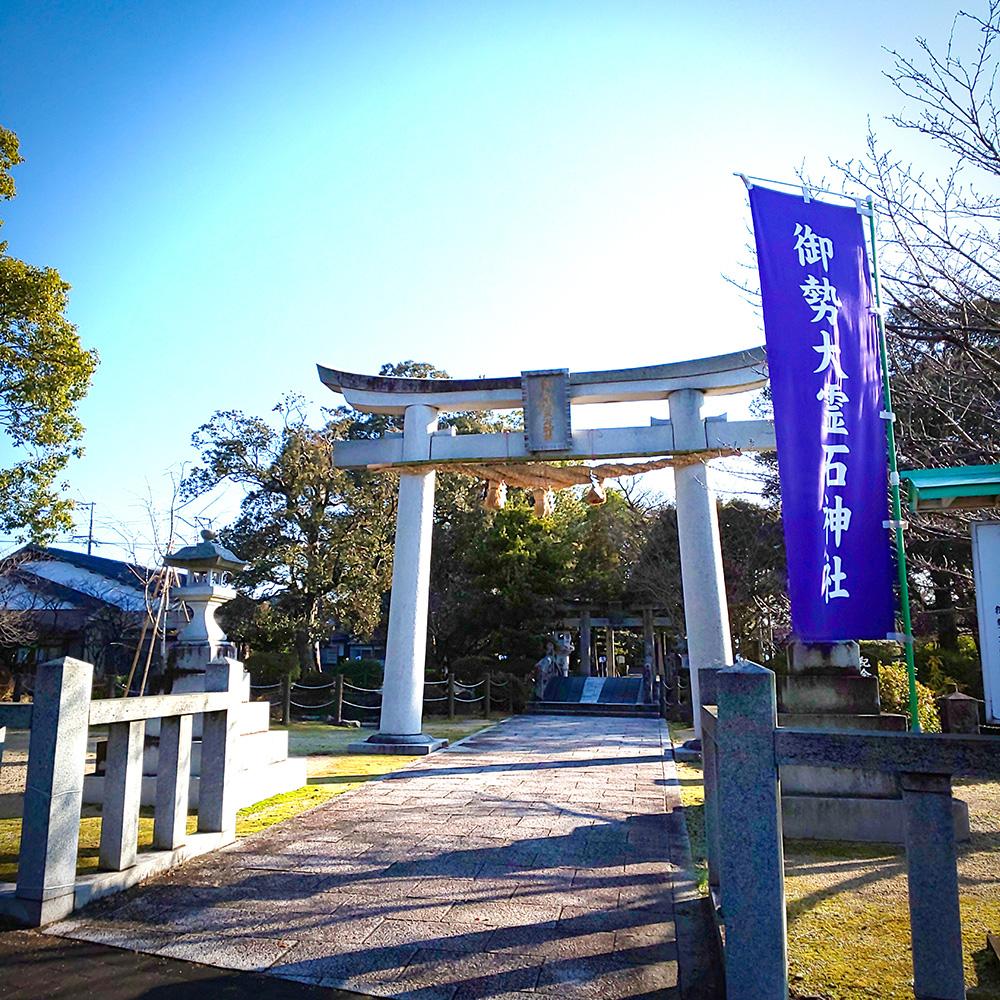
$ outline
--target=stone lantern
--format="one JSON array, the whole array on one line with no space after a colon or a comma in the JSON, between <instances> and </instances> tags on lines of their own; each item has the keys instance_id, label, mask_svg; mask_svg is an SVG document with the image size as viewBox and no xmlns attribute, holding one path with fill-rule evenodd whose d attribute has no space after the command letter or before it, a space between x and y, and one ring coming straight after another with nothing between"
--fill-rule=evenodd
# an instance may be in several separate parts
<instances>
[{"instance_id":1,"label":"stone lantern","mask_svg":"<svg viewBox=\"0 0 1000 1000\"><path fill-rule=\"evenodd\" d=\"M956 689L953 693L938 699L941 710L942 731L946 733L979 735L980 728L979 700L962 693Z\"/></svg>"},{"instance_id":2,"label":"stone lantern","mask_svg":"<svg viewBox=\"0 0 1000 1000\"><path fill-rule=\"evenodd\" d=\"M204 529L201 542L180 549L164 559L164 565L187 571L186 583L176 589L175 594L191 611L192 618L179 633L176 646L175 679L171 689L175 693L204 690L204 673L208 662L221 656L235 657L235 648L227 639L215 616L217 609L237 595L231 584L232 575L245 569L247 564L217 541L216 533Z\"/></svg>"}]
</instances>

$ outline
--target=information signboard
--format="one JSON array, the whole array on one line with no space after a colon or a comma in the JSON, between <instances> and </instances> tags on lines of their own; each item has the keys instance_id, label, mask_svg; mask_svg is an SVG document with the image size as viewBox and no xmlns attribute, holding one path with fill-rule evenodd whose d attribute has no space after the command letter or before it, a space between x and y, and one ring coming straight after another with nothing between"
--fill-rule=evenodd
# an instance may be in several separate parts
<instances>
[{"instance_id":1,"label":"information signboard","mask_svg":"<svg viewBox=\"0 0 1000 1000\"><path fill-rule=\"evenodd\" d=\"M987 720L992 723L1000 723L1000 521L977 522L972 525L973 558L980 640Z\"/></svg>"}]
</instances>

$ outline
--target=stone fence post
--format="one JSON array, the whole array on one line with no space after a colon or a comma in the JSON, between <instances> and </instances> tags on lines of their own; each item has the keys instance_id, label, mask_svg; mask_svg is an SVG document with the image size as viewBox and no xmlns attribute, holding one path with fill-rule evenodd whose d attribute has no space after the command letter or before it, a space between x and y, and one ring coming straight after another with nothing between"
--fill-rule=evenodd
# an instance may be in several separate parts
<instances>
[{"instance_id":1,"label":"stone fence post","mask_svg":"<svg viewBox=\"0 0 1000 1000\"><path fill-rule=\"evenodd\" d=\"M779 781L774 746L776 719L775 679L772 672L750 662L719 671L716 761L718 798L715 813L723 915L726 931L725 959L727 1000L788 1000L787 945Z\"/></svg>"},{"instance_id":2,"label":"stone fence post","mask_svg":"<svg viewBox=\"0 0 1000 1000\"><path fill-rule=\"evenodd\" d=\"M338 726L343 724L343 713L344 693L345 677L342 671L336 675L334 697L334 712L335 722Z\"/></svg>"},{"instance_id":3,"label":"stone fence post","mask_svg":"<svg viewBox=\"0 0 1000 1000\"><path fill-rule=\"evenodd\" d=\"M99 867L105 870L122 871L136 863L143 762L144 738L146 722L142 719L110 723L105 774L105 794L103 802L99 851Z\"/></svg>"},{"instance_id":4,"label":"stone fence post","mask_svg":"<svg viewBox=\"0 0 1000 1000\"><path fill-rule=\"evenodd\" d=\"M899 776L905 815L905 835L915 995L919 1000L965 1000L963 957L951 781L950 775L938 774L904 773Z\"/></svg>"},{"instance_id":5,"label":"stone fence post","mask_svg":"<svg viewBox=\"0 0 1000 1000\"><path fill-rule=\"evenodd\" d=\"M235 839L237 804L235 753L239 731L242 682L244 672L242 663L226 657L221 657L208 663L205 675L205 692L225 691L231 694L230 706L220 711L206 712L204 716L198 813L198 832L219 832L230 839Z\"/></svg>"},{"instance_id":6,"label":"stone fence post","mask_svg":"<svg viewBox=\"0 0 1000 1000\"><path fill-rule=\"evenodd\" d=\"M153 843L159 849L173 850L185 844L189 798L193 722L192 715L164 717L161 721L155 799ZM141 776L141 765L138 769Z\"/></svg>"},{"instance_id":7,"label":"stone fence post","mask_svg":"<svg viewBox=\"0 0 1000 1000\"><path fill-rule=\"evenodd\" d=\"M73 910L81 810L93 672L93 665L66 656L37 667L30 735L16 894L24 921L34 927L63 917Z\"/></svg>"}]
</instances>

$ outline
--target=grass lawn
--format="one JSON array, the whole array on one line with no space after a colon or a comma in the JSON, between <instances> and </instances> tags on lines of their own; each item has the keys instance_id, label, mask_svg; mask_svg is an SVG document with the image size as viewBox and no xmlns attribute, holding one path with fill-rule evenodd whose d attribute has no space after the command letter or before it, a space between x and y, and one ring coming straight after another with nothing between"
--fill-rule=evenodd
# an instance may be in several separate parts
<instances>
[{"instance_id":1,"label":"grass lawn","mask_svg":"<svg viewBox=\"0 0 1000 1000\"><path fill-rule=\"evenodd\" d=\"M344 729L317 722L293 723L289 729L290 756L307 756L307 785L300 789L272 797L241 810L237 819L237 838L246 837L291 818L373 778L404 767L418 758L409 756L353 754L347 751L348 744L364 738L373 730ZM82 874L97 871L101 819L99 807L84 807L81 821L77 873ZM0 819L0 883L16 880L17 858L21 832L21 820L17 818ZM429 734L454 742L493 724L506 716L498 713L490 719L428 720L425 729ZM151 809L143 809L140 817L139 840L140 850L151 850L153 821ZM188 817L188 832L195 832L196 816Z\"/></svg>"},{"instance_id":2,"label":"grass lawn","mask_svg":"<svg viewBox=\"0 0 1000 1000\"><path fill-rule=\"evenodd\" d=\"M902 846L810 841L785 841L785 863L790 975L793 996L839 1000L909 1000L913 997L905 859ZM959 877L968 1000L1000 1000L1000 964L986 946L986 931L1000 932L1000 782L956 782L955 793L969 804L973 839L959 846ZM682 799L701 885L705 886L703 793L701 765L677 764Z\"/></svg>"}]
</instances>

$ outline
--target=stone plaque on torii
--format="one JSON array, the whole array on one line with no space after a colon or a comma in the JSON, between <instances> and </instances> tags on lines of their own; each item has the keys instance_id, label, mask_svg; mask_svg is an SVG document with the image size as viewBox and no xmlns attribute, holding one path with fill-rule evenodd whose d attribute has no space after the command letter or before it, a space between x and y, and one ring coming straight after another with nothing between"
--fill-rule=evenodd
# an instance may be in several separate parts
<instances>
[{"instance_id":1,"label":"stone plaque on torii","mask_svg":"<svg viewBox=\"0 0 1000 1000\"><path fill-rule=\"evenodd\" d=\"M720 356L640 368L587 372L548 370L501 378L461 379L424 379L358 375L318 366L321 381L358 411L402 415L404 432L372 440L335 442L332 455L335 467L399 471L400 483L380 728L366 743L367 752L421 753L442 744L421 732L435 475L439 467L502 466L553 461L659 457L674 470L685 616L695 722L699 724L698 668L731 664L732 652L715 500L707 480L706 463L720 456L775 449L774 425L768 420L730 421L724 417L703 417L704 396L739 393L759 388L768 381L763 347ZM670 418L653 418L649 426L572 430L572 405L666 399ZM525 431L469 434L437 429L439 412L523 409Z\"/></svg>"}]
</instances>

